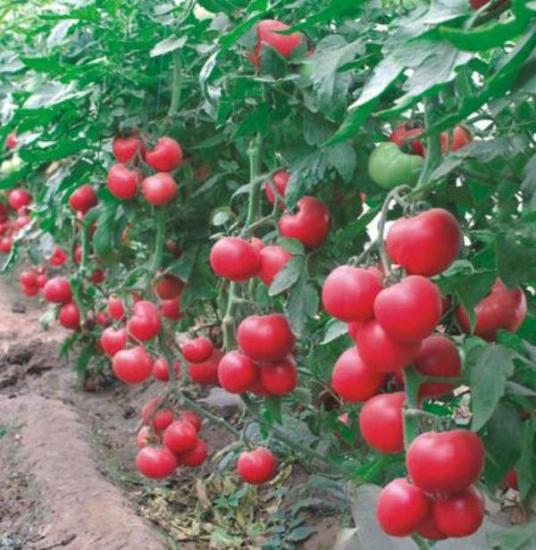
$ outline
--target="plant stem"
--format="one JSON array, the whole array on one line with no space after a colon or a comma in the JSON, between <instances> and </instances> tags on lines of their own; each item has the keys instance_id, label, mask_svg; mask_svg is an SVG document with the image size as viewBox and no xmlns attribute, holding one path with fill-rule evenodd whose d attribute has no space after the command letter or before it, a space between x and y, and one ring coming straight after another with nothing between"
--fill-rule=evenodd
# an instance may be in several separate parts
<instances>
[{"instance_id":1,"label":"plant stem","mask_svg":"<svg viewBox=\"0 0 536 550\"><path fill-rule=\"evenodd\" d=\"M165 242L166 216L166 207L164 206L156 209L155 221L156 231L156 238L154 254L149 270L147 271L145 289L148 291L154 276L160 267L161 267Z\"/></svg>"},{"instance_id":2,"label":"plant stem","mask_svg":"<svg viewBox=\"0 0 536 550\"><path fill-rule=\"evenodd\" d=\"M406 450L419 433L419 422L418 417L415 413L418 408L418 396L420 384L420 377L413 366L404 369L404 377L406 397L405 402L403 418L404 426L404 441Z\"/></svg>"},{"instance_id":3,"label":"plant stem","mask_svg":"<svg viewBox=\"0 0 536 550\"><path fill-rule=\"evenodd\" d=\"M261 180L259 180L260 166L260 155L262 143L262 138L260 134L258 134L252 141L248 150L250 166L250 184L251 186L248 205L248 211L244 229L247 230L254 221L258 215L260 203L260 198Z\"/></svg>"},{"instance_id":4,"label":"plant stem","mask_svg":"<svg viewBox=\"0 0 536 550\"><path fill-rule=\"evenodd\" d=\"M86 271L89 257L89 226L87 222L83 221L82 224L81 239L82 255L80 263L80 270L84 276Z\"/></svg>"},{"instance_id":5,"label":"plant stem","mask_svg":"<svg viewBox=\"0 0 536 550\"><path fill-rule=\"evenodd\" d=\"M441 149L440 135L438 133L427 136L427 150L425 163L417 184L415 190L420 190L429 183L429 179L433 171L439 164L442 158ZM433 114L439 110L438 97L424 98L425 114L425 131L432 127L433 123Z\"/></svg>"},{"instance_id":6,"label":"plant stem","mask_svg":"<svg viewBox=\"0 0 536 550\"><path fill-rule=\"evenodd\" d=\"M172 93L170 105L168 112L168 117L173 117L177 112L180 101L182 88L182 62L180 54L180 50L175 50L173 53L173 62L172 83L172 87L171 89Z\"/></svg>"},{"instance_id":7,"label":"plant stem","mask_svg":"<svg viewBox=\"0 0 536 550\"><path fill-rule=\"evenodd\" d=\"M420 550L429 550L430 546L429 546L427 541L424 538L417 534L412 534L412 538L417 546Z\"/></svg>"},{"instance_id":8,"label":"plant stem","mask_svg":"<svg viewBox=\"0 0 536 550\"><path fill-rule=\"evenodd\" d=\"M227 351L235 344L234 334L234 310L237 303L238 303L236 294L237 288L236 283L232 282L229 284L227 305L224 317L222 321L223 345L224 350Z\"/></svg>"}]
</instances>

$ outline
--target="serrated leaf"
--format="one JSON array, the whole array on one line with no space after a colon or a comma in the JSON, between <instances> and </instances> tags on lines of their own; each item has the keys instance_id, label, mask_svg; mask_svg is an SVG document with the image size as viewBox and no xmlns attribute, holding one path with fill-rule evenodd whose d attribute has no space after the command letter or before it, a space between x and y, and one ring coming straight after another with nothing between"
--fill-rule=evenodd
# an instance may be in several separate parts
<instances>
[{"instance_id":1,"label":"serrated leaf","mask_svg":"<svg viewBox=\"0 0 536 550\"><path fill-rule=\"evenodd\" d=\"M303 256L295 256L289 260L289 261L281 271L276 276L269 289L269 295L274 296L292 287L299 279L304 269L304 260Z\"/></svg>"}]
</instances>

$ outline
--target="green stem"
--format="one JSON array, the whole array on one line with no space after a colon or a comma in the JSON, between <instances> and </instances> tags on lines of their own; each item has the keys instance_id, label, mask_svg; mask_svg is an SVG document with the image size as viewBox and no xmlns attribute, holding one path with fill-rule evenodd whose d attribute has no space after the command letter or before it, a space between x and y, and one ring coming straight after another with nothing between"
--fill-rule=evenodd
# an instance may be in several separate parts
<instances>
[{"instance_id":1,"label":"green stem","mask_svg":"<svg viewBox=\"0 0 536 550\"><path fill-rule=\"evenodd\" d=\"M90 248L89 239L89 226L87 222L83 220L81 231L81 238L82 256L80 264L80 270L83 275L85 275L89 258L89 246Z\"/></svg>"},{"instance_id":2,"label":"green stem","mask_svg":"<svg viewBox=\"0 0 536 550\"><path fill-rule=\"evenodd\" d=\"M425 163L417 184L415 189L419 190L424 186L430 184L429 179L433 171L439 164L442 158L440 138L439 132L427 136L427 149ZM433 114L439 110L439 105L436 97L424 98L425 114L425 133L433 126Z\"/></svg>"},{"instance_id":3,"label":"green stem","mask_svg":"<svg viewBox=\"0 0 536 550\"><path fill-rule=\"evenodd\" d=\"M419 549L420 550L429 550L430 548L429 544L428 543L424 538L417 534L412 534L412 538Z\"/></svg>"},{"instance_id":4,"label":"green stem","mask_svg":"<svg viewBox=\"0 0 536 550\"><path fill-rule=\"evenodd\" d=\"M161 330L159 337L159 346L163 353L166 359L167 363L169 381L172 385L176 383L176 376L173 363L174 363L174 359L173 354L169 348L167 344L166 337L164 330Z\"/></svg>"},{"instance_id":5,"label":"green stem","mask_svg":"<svg viewBox=\"0 0 536 550\"><path fill-rule=\"evenodd\" d=\"M234 333L234 309L238 302L237 297L237 283L231 282L229 286L228 292L227 305L224 317L222 321L223 347L225 351L227 351L234 346L235 342Z\"/></svg>"},{"instance_id":6,"label":"green stem","mask_svg":"<svg viewBox=\"0 0 536 550\"><path fill-rule=\"evenodd\" d=\"M415 413L418 408L418 396L420 384L420 377L413 366L404 369L404 378L406 395L403 420L404 422L404 440L405 448L407 449L411 443L417 436L419 433L419 417Z\"/></svg>"},{"instance_id":7,"label":"green stem","mask_svg":"<svg viewBox=\"0 0 536 550\"><path fill-rule=\"evenodd\" d=\"M156 237L154 255L149 269L146 275L146 281L145 288L148 293L153 278L156 273L161 267L165 242L166 231L166 207L164 206L156 209L155 223L156 229Z\"/></svg>"},{"instance_id":8,"label":"green stem","mask_svg":"<svg viewBox=\"0 0 536 550\"><path fill-rule=\"evenodd\" d=\"M249 196L248 211L244 229L247 230L254 221L258 215L260 200L261 180L259 179L260 167L260 156L262 144L262 138L260 134L258 134L252 141L248 150L250 166L250 183L251 187Z\"/></svg>"},{"instance_id":9,"label":"green stem","mask_svg":"<svg viewBox=\"0 0 536 550\"><path fill-rule=\"evenodd\" d=\"M171 87L172 95L170 105L168 112L168 117L173 117L177 112L180 101L182 88L182 62L180 54L180 50L175 50L173 53L173 61L172 84L172 89Z\"/></svg>"}]
</instances>

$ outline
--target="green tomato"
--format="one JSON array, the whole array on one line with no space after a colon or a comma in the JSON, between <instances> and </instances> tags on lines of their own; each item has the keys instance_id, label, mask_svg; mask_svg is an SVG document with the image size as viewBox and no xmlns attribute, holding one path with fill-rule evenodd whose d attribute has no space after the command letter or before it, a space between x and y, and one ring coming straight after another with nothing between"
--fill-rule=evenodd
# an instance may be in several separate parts
<instances>
[{"instance_id":1,"label":"green tomato","mask_svg":"<svg viewBox=\"0 0 536 550\"><path fill-rule=\"evenodd\" d=\"M397 144L388 142L379 144L369 157L368 169L370 177L376 184L385 189L389 190L401 185L413 186L417 183L424 161L422 157L418 155L413 155L402 152Z\"/></svg>"}]
</instances>

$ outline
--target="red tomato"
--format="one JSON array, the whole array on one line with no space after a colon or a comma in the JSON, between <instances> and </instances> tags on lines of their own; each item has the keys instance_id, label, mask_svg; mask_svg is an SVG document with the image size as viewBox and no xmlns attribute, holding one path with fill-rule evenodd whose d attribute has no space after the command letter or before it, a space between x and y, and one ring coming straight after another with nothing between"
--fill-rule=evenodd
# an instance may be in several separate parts
<instances>
[{"instance_id":1,"label":"red tomato","mask_svg":"<svg viewBox=\"0 0 536 550\"><path fill-rule=\"evenodd\" d=\"M95 319L98 325L103 326L104 326L109 323L110 319L107 313L100 311L102 312L97 312L95 316Z\"/></svg>"},{"instance_id":2,"label":"red tomato","mask_svg":"<svg viewBox=\"0 0 536 550\"><path fill-rule=\"evenodd\" d=\"M259 447L252 451L245 451L240 454L237 463L237 467L238 475L247 483L255 485L266 483L275 477L277 470L277 460L271 451L263 447Z\"/></svg>"},{"instance_id":3,"label":"red tomato","mask_svg":"<svg viewBox=\"0 0 536 550\"><path fill-rule=\"evenodd\" d=\"M72 209L83 214L87 213L90 209L98 204L98 199L95 190L88 184L84 184L75 190L71 195L69 199L69 203Z\"/></svg>"},{"instance_id":4,"label":"red tomato","mask_svg":"<svg viewBox=\"0 0 536 550\"><path fill-rule=\"evenodd\" d=\"M133 308L134 315L129 320L127 326L129 333L135 338L141 341L147 341L152 339L160 332L161 324L160 314L157 307L150 302L142 300L136 303Z\"/></svg>"},{"instance_id":5,"label":"red tomato","mask_svg":"<svg viewBox=\"0 0 536 550\"><path fill-rule=\"evenodd\" d=\"M403 408L405 400L405 392L396 392L394 393L380 394L372 397L365 403L361 410L359 418L359 423L361 434L369 446L382 453L390 454L401 453L404 449L403 424Z\"/></svg>"},{"instance_id":6,"label":"red tomato","mask_svg":"<svg viewBox=\"0 0 536 550\"><path fill-rule=\"evenodd\" d=\"M152 361L146 350L143 346L137 346L132 348L118 351L113 358L112 367L115 376L127 384L139 383L144 381L149 378L152 372Z\"/></svg>"},{"instance_id":7,"label":"red tomato","mask_svg":"<svg viewBox=\"0 0 536 550\"><path fill-rule=\"evenodd\" d=\"M260 239L255 237L252 237L250 241L251 246L253 246L259 253L265 246L264 242Z\"/></svg>"},{"instance_id":8,"label":"red tomato","mask_svg":"<svg viewBox=\"0 0 536 550\"><path fill-rule=\"evenodd\" d=\"M138 432L136 438L138 448L142 448L148 445L149 445L151 438L151 431L149 427L150 426L142 426Z\"/></svg>"},{"instance_id":9,"label":"red tomato","mask_svg":"<svg viewBox=\"0 0 536 550\"><path fill-rule=\"evenodd\" d=\"M466 537L476 532L482 524L484 516L484 502L482 496L478 490L471 486L461 492L442 498L437 498L434 503L433 510L434 521L438 529L448 537Z\"/></svg>"},{"instance_id":10,"label":"red tomato","mask_svg":"<svg viewBox=\"0 0 536 550\"><path fill-rule=\"evenodd\" d=\"M286 188L290 177L289 173L285 170L281 170L273 174L272 179L272 184L275 188L278 194L283 198L285 197ZM263 185L267 199L273 205L275 201L275 194L270 183L266 182ZM284 204L283 200L279 200L278 205L280 208L284 208Z\"/></svg>"},{"instance_id":11,"label":"red tomato","mask_svg":"<svg viewBox=\"0 0 536 550\"><path fill-rule=\"evenodd\" d=\"M432 508L432 501L423 491L411 484L404 478L397 478L385 486L378 496L376 512L377 518L380 525L384 532L392 536L403 537L411 535L427 518L431 514Z\"/></svg>"},{"instance_id":12,"label":"red tomato","mask_svg":"<svg viewBox=\"0 0 536 550\"><path fill-rule=\"evenodd\" d=\"M59 246L54 246L52 254L49 260L49 264L56 267L62 265L66 262L68 258L68 254Z\"/></svg>"},{"instance_id":13,"label":"red tomato","mask_svg":"<svg viewBox=\"0 0 536 550\"><path fill-rule=\"evenodd\" d=\"M143 194L148 203L157 206L166 204L172 200L177 194L177 185L173 178L168 173L160 172L143 180L142 185Z\"/></svg>"},{"instance_id":14,"label":"red tomato","mask_svg":"<svg viewBox=\"0 0 536 550\"><path fill-rule=\"evenodd\" d=\"M160 172L169 172L174 170L182 164L183 158L183 153L180 144L175 140L169 137L160 137L157 141L153 149L149 150L145 153L145 160L148 165Z\"/></svg>"},{"instance_id":15,"label":"red tomato","mask_svg":"<svg viewBox=\"0 0 536 550\"><path fill-rule=\"evenodd\" d=\"M490 292L475 308L476 319L475 334L488 341L495 341L498 329L503 329L514 333L520 327L524 320L527 312L527 304L525 295L522 289L519 287L509 290L505 287L501 280L497 279L493 285ZM470 333L470 325L469 318L464 308L460 306L455 312L462 328L466 333Z\"/></svg>"},{"instance_id":16,"label":"red tomato","mask_svg":"<svg viewBox=\"0 0 536 550\"><path fill-rule=\"evenodd\" d=\"M48 281L48 277L46 273L42 273L37 276L37 287L38 285L39 289L44 288L44 287Z\"/></svg>"},{"instance_id":17,"label":"red tomato","mask_svg":"<svg viewBox=\"0 0 536 550\"><path fill-rule=\"evenodd\" d=\"M175 258L179 258L182 254L182 250L179 244L173 240L169 238L166 242L165 246L167 251L171 253Z\"/></svg>"},{"instance_id":18,"label":"red tomato","mask_svg":"<svg viewBox=\"0 0 536 550\"><path fill-rule=\"evenodd\" d=\"M197 467L203 464L206 460L208 455L206 443L202 440L198 438L196 446L192 450L182 453L178 456L179 464L190 467Z\"/></svg>"},{"instance_id":19,"label":"red tomato","mask_svg":"<svg viewBox=\"0 0 536 550\"><path fill-rule=\"evenodd\" d=\"M15 220L14 226L16 230L20 230L23 227L29 224L31 220L29 216L25 214L19 214Z\"/></svg>"},{"instance_id":20,"label":"red tomato","mask_svg":"<svg viewBox=\"0 0 536 550\"><path fill-rule=\"evenodd\" d=\"M157 448L145 446L138 453L136 460L136 466L139 472L146 477L153 479L163 479L169 476L174 472L178 465L178 461L174 454L165 447Z\"/></svg>"},{"instance_id":21,"label":"red tomato","mask_svg":"<svg viewBox=\"0 0 536 550\"><path fill-rule=\"evenodd\" d=\"M269 245L263 247L260 251L260 269L258 273L259 277L265 285L269 287L279 272L283 269L293 256L284 247L277 245Z\"/></svg>"},{"instance_id":22,"label":"red tomato","mask_svg":"<svg viewBox=\"0 0 536 550\"><path fill-rule=\"evenodd\" d=\"M114 357L116 353L117 353L125 348L128 338L126 330L124 328L116 329L112 327L108 327L103 332L100 338L100 343L105 353L110 357Z\"/></svg>"},{"instance_id":23,"label":"red tomato","mask_svg":"<svg viewBox=\"0 0 536 550\"><path fill-rule=\"evenodd\" d=\"M12 132L11 132L7 135L5 144L7 149L13 149L17 147L16 132L14 131Z\"/></svg>"},{"instance_id":24,"label":"red tomato","mask_svg":"<svg viewBox=\"0 0 536 550\"><path fill-rule=\"evenodd\" d=\"M139 185L142 179L141 173L137 170L129 170L124 164L113 164L108 173L107 185L111 194L122 200L126 200L135 197Z\"/></svg>"},{"instance_id":25,"label":"red tomato","mask_svg":"<svg viewBox=\"0 0 536 550\"><path fill-rule=\"evenodd\" d=\"M61 303L66 304L72 300L71 286L68 280L64 277L55 277L49 280L48 280L43 289L43 295L46 301L56 303Z\"/></svg>"},{"instance_id":26,"label":"red tomato","mask_svg":"<svg viewBox=\"0 0 536 550\"><path fill-rule=\"evenodd\" d=\"M395 128L389 137L389 140L402 147L408 143L411 148L410 152L423 157L426 155L421 140L415 139L408 141L410 139L419 136L423 133L423 129L419 127L412 127L412 123L405 122Z\"/></svg>"},{"instance_id":27,"label":"red tomato","mask_svg":"<svg viewBox=\"0 0 536 550\"><path fill-rule=\"evenodd\" d=\"M243 320L238 327L237 336L237 342L245 354L255 361L277 361L287 356L293 349L295 342L295 338L291 330L287 319L284 315L278 314L270 314L260 316L256 315L250 316Z\"/></svg>"},{"instance_id":28,"label":"red tomato","mask_svg":"<svg viewBox=\"0 0 536 550\"><path fill-rule=\"evenodd\" d=\"M176 420L169 425L165 430L163 436L163 442L165 446L175 454L179 454L194 449L197 443L197 432L195 428L191 423L186 421Z\"/></svg>"},{"instance_id":29,"label":"red tomato","mask_svg":"<svg viewBox=\"0 0 536 550\"><path fill-rule=\"evenodd\" d=\"M224 237L214 244L210 253L210 264L215 274L219 276L235 282L243 282L258 274L260 267L260 253L249 242L243 239L235 237Z\"/></svg>"},{"instance_id":30,"label":"red tomato","mask_svg":"<svg viewBox=\"0 0 536 550\"><path fill-rule=\"evenodd\" d=\"M366 321L374 316L374 301L382 288L379 278L373 270L344 266L340 266L333 270L325 280L322 291L322 301L325 309L329 314L337 319L348 322L355 322Z\"/></svg>"},{"instance_id":31,"label":"red tomato","mask_svg":"<svg viewBox=\"0 0 536 550\"><path fill-rule=\"evenodd\" d=\"M16 188L9 193L8 201L10 205L14 210L18 210L32 203L32 195L27 191L21 188Z\"/></svg>"},{"instance_id":32,"label":"red tomato","mask_svg":"<svg viewBox=\"0 0 536 550\"><path fill-rule=\"evenodd\" d=\"M169 381L169 373L168 362L165 358L161 357L156 360L153 365L153 375L156 379L160 381L165 382ZM180 361L173 361L173 369L176 377L180 372Z\"/></svg>"},{"instance_id":33,"label":"red tomato","mask_svg":"<svg viewBox=\"0 0 536 550\"><path fill-rule=\"evenodd\" d=\"M68 329L74 330L78 330L80 327L80 312L77 306L73 301L64 305L60 309L58 319L61 325Z\"/></svg>"},{"instance_id":34,"label":"red tomato","mask_svg":"<svg viewBox=\"0 0 536 550\"><path fill-rule=\"evenodd\" d=\"M409 218L401 218L394 222L388 232L386 240L386 249L393 262L400 265L410 274L429 276L438 274L446 270L458 256L462 245L462 232L459 223L451 213L443 209L433 208Z\"/></svg>"},{"instance_id":35,"label":"red tomato","mask_svg":"<svg viewBox=\"0 0 536 550\"><path fill-rule=\"evenodd\" d=\"M188 363L188 371L192 381L201 384L207 384L216 385L219 383L218 376L218 365L223 354L220 350L215 348L211 356L205 361L197 363Z\"/></svg>"},{"instance_id":36,"label":"red tomato","mask_svg":"<svg viewBox=\"0 0 536 550\"><path fill-rule=\"evenodd\" d=\"M279 219L279 228L280 234L284 237L296 239L304 244L305 247L313 248L320 245L328 235L330 226L330 213L327 207L319 200L310 196L304 196L297 202L298 212L294 214L286 213Z\"/></svg>"},{"instance_id":37,"label":"red tomato","mask_svg":"<svg viewBox=\"0 0 536 550\"><path fill-rule=\"evenodd\" d=\"M19 276L18 279L21 285L22 285L33 287L37 287L38 285L37 278L37 274L33 271L22 271Z\"/></svg>"},{"instance_id":38,"label":"red tomato","mask_svg":"<svg viewBox=\"0 0 536 550\"><path fill-rule=\"evenodd\" d=\"M164 274L158 281L155 285L155 290L158 296L163 300L170 300L178 297L184 287L184 282L177 277L171 274Z\"/></svg>"},{"instance_id":39,"label":"red tomato","mask_svg":"<svg viewBox=\"0 0 536 550\"><path fill-rule=\"evenodd\" d=\"M225 354L220 361L218 367L218 379L221 387L231 393L239 394L248 391L254 386L258 379L258 367L250 358L238 351L230 351Z\"/></svg>"},{"instance_id":40,"label":"red tomato","mask_svg":"<svg viewBox=\"0 0 536 550\"><path fill-rule=\"evenodd\" d=\"M448 132L442 132L440 136L442 154L446 154L450 151L456 151L464 147L472 141L472 137L469 131L462 126L458 125L452 130L452 136L451 140Z\"/></svg>"},{"instance_id":41,"label":"red tomato","mask_svg":"<svg viewBox=\"0 0 536 550\"><path fill-rule=\"evenodd\" d=\"M519 489L518 474L516 470L514 469L510 469L507 473L505 477L505 480L509 488L518 491Z\"/></svg>"},{"instance_id":42,"label":"red tomato","mask_svg":"<svg viewBox=\"0 0 536 550\"><path fill-rule=\"evenodd\" d=\"M107 303L107 309L109 314L114 320L118 321L122 319L125 313L125 308L123 302L120 298L113 296L109 296Z\"/></svg>"},{"instance_id":43,"label":"red tomato","mask_svg":"<svg viewBox=\"0 0 536 550\"><path fill-rule=\"evenodd\" d=\"M103 270L99 268L95 268L92 272L90 276L90 281L94 283L95 284L100 284L104 282L106 277L106 276Z\"/></svg>"},{"instance_id":44,"label":"red tomato","mask_svg":"<svg viewBox=\"0 0 536 550\"><path fill-rule=\"evenodd\" d=\"M376 298L374 305L374 313L379 324L391 338L401 342L417 342L429 336L440 321L442 310L441 295L436 285L429 280L421 276L413 275L381 291Z\"/></svg>"},{"instance_id":45,"label":"red tomato","mask_svg":"<svg viewBox=\"0 0 536 550\"><path fill-rule=\"evenodd\" d=\"M297 384L297 370L294 362L290 356L275 362L263 364L261 368L261 383L264 389L272 395L279 396L286 395L294 390Z\"/></svg>"},{"instance_id":46,"label":"red tomato","mask_svg":"<svg viewBox=\"0 0 536 550\"><path fill-rule=\"evenodd\" d=\"M284 35L277 32L288 30L289 26L277 20L263 20L258 23L256 28L258 40L253 53L250 52L248 56L255 65L260 65L262 57L262 51L264 47L268 46L274 49L282 56L288 58L290 57L294 49L303 43L303 35L298 32Z\"/></svg>"},{"instance_id":47,"label":"red tomato","mask_svg":"<svg viewBox=\"0 0 536 550\"><path fill-rule=\"evenodd\" d=\"M195 363L206 361L213 353L214 347L211 340L203 335L191 340L188 340L181 345L181 351L184 357L188 362Z\"/></svg>"},{"instance_id":48,"label":"red tomato","mask_svg":"<svg viewBox=\"0 0 536 550\"><path fill-rule=\"evenodd\" d=\"M155 413L162 404L164 399L161 397L154 397L144 404L140 412L140 416L145 424L151 424Z\"/></svg>"},{"instance_id":49,"label":"red tomato","mask_svg":"<svg viewBox=\"0 0 536 550\"><path fill-rule=\"evenodd\" d=\"M76 264L80 264L82 260L83 250L81 245L76 245L73 252L73 259Z\"/></svg>"},{"instance_id":50,"label":"red tomato","mask_svg":"<svg viewBox=\"0 0 536 550\"><path fill-rule=\"evenodd\" d=\"M395 372L408 366L414 361L418 354L421 346L420 342L414 342L406 343L397 341L388 336L377 320L373 319L361 324L357 329L357 334L355 339L362 359L369 367L381 372Z\"/></svg>"},{"instance_id":51,"label":"red tomato","mask_svg":"<svg viewBox=\"0 0 536 550\"><path fill-rule=\"evenodd\" d=\"M112 152L117 161L121 163L126 163L133 159L138 153L143 154L145 150L143 142L135 131L129 137L116 136L112 143Z\"/></svg>"},{"instance_id":52,"label":"red tomato","mask_svg":"<svg viewBox=\"0 0 536 550\"><path fill-rule=\"evenodd\" d=\"M11 237L5 237L1 239L0 240L0 252L6 254L10 252L11 252L13 240Z\"/></svg>"},{"instance_id":53,"label":"red tomato","mask_svg":"<svg viewBox=\"0 0 536 550\"><path fill-rule=\"evenodd\" d=\"M21 287L23 294L28 297L32 297L36 296L39 292L39 287L37 286L30 286L22 284Z\"/></svg>"},{"instance_id":54,"label":"red tomato","mask_svg":"<svg viewBox=\"0 0 536 550\"><path fill-rule=\"evenodd\" d=\"M195 413L187 410L188 411L183 411L179 416L179 420L181 420L189 422L193 425L197 432L199 432L202 426L202 421L200 417Z\"/></svg>"},{"instance_id":55,"label":"red tomato","mask_svg":"<svg viewBox=\"0 0 536 550\"><path fill-rule=\"evenodd\" d=\"M345 351L339 358L335 364L331 378L331 384L334 391L344 400L348 402L354 402L365 401L377 393L386 381L387 375L377 371L366 365L361 358L357 347L353 346Z\"/></svg>"},{"instance_id":56,"label":"red tomato","mask_svg":"<svg viewBox=\"0 0 536 550\"><path fill-rule=\"evenodd\" d=\"M173 320L177 320L181 317L182 313L180 309L180 296L170 300L162 300L161 307L161 311L163 316L169 319Z\"/></svg>"},{"instance_id":57,"label":"red tomato","mask_svg":"<svg viewBox=\"0 0 536 550\"><path fill-rule=\"evenodd\" d=\"M416 532L423 537L432 540L442 540L447 538L445 534L440 531L437 527L434 520L433 515L431 515L420 525Z\"/></svg>"},{"instance_id":58,"label":"red tomato","mask_svg":"<svg viewBox=\"0 0 536 550\"><path fill-rule=\"evenodd\" d=\"M415 485L428 493L438 493L449 494L464 490L477 480L481 474L484 463L484 448L480 439L476 434L467 430L456 429L448 432L427 432L420 435L412 442L407 451L406 462L408 471Z\"/></svg>"},{"instance_id":59,"label":"red tomato","mask_svg":"<svg viewBox=\"0 0 536 550\"><path fill-rule=\"evenodd\" d=\"M173 412L169 409L160 409L155 412L152 419L152 425L154 430L157 435L159 435L173 422L174 418Z\"/></svg>"}]
</instances>

